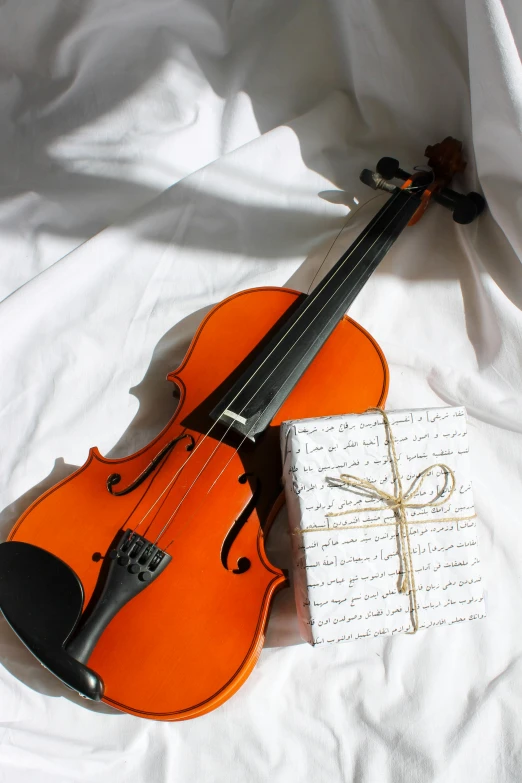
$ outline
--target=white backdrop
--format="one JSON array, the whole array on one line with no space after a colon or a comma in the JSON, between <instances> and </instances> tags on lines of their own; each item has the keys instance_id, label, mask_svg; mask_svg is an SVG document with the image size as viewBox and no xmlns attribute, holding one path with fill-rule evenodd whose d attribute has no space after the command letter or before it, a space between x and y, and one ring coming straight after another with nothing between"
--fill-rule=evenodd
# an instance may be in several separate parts
<instances>
[{"instance_id":1,"label":"white backdrop","mask_svg":"<svg viewBox=\"0 0 522 783\"><path fill-rule=\"evenodd\" d=\"M178 364L202 315L223 297L249 286L288 284L306 291L319 269L322 276L384 200L382 195L357 211L354 202L374 197L358 180L359 170L386 154L399 158L405 167L423 163L424 147L450 134L464 141L470 163L457 188L484 190L490 210L472 226L458 227L446 210L434 206L420 224L403 235L349 312L378 339L391 365L389 408L465 405L469 415L472 466L488 612L487 620L402 638L368 640L317 651L299 641L290 590L278 599L260 662L245 686L222 709L181 725L149 722L85 703L71 695L34 661L0 620L0 783L280 782L433 783L520 781L522 774L522 545L521 238L522 12L519 0L176 0L39 0L8 0L0 5L0 221L2 260L0 316L1 535L37 495L83 462L91 445L114 457L146 444L172 414L174 402L165 375ZM269 546L277 563L289 558L283 514ZM323 257L350 210L351 217L325 264Z\"/></svg>"}]
</instances>

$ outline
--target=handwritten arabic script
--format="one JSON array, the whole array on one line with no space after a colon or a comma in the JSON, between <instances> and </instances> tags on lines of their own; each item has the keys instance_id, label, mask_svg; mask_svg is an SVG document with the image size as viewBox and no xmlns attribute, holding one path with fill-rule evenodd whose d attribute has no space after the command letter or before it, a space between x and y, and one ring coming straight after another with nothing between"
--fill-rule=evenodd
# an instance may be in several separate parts
<instances>
[{"instance_id":1,"label":"handwritten arabic script","mask_svg":"<svg viewBox=\"0 0 522 783\"><path fill-rule=\"evenodd\" d=\"M325 477L351 473L375 483L387 492L393 492L388 449L382 418L377 412L286 422L281 428L284 482L291 528L332 528L327 532L310 532L292 536L294 551L294 586L302 636L308 642L319 645L411 631L410 605L408 597L398 592L400 563L397 536L393 513L389 510L327 518L326 513L368 507L367 499L350 490L330 485ZM451 499L435 508L408 509L408 520L419 522L409 527L417 589L420 629L486 617L478 548L476 519L445 523L424 521L458 516L469 517L475 513L471 485L465 408L447 408L401 411L388 414L395 439L398 463L403 481L412 481L419 472L435 461L443 461L455 472L457 487ZM434 468L419 492L419 501L433 496L444 486L445 476L441 468Z\"/></svg>"}]
</instances>

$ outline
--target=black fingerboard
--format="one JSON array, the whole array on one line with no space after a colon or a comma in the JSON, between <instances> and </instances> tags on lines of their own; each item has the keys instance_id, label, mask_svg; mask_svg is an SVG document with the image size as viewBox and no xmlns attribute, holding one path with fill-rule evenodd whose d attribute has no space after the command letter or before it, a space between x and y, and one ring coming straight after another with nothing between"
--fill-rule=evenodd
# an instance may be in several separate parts
<instances>
[{"instance_id":1,"label":"black fingerboard","mask_svg":"<svg viewBox=\"0 0 522 783\"><path fill-rule=\"evenodd\" d=\"M247 369L220 401L210 414L212 419L219 420L239 433L253 440L264 430L364 285L420 205L420 194L399 189L388 201L312 293L304 299L288 320L255 357Z\"/></svg>"}]
</instances>

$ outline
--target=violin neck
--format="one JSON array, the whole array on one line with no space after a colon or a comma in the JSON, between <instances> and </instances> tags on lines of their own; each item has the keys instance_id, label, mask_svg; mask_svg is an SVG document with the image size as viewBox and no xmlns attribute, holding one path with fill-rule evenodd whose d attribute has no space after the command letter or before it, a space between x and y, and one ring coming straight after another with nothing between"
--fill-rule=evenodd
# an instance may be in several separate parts
<instances>
[{"instance_id":1,"label":"violin neck","mask_svg":"<svg viewBox=\"0 0 522 783\"><path fill-rule=\"evenodd\" d=\"M240 378L225 395L211 413L212 417L252 440L266 428L281 405L378 265L420 205L422 196L418 191L398 190L387 202L311 294L303 299L300 305L256 357Z\"/></svg>"},{"instance_id":2,"label":"violin neck","mask_svg":"<svg viewBox=\"0 0 522 783\"><path fill-rule=\"evenodd\" d=\"M407 191L398 190L380 210L316 288L308 297L307 322L302 329L310 325L310 331L316 331L320 321L326 320L321 313L327 310L329 327L329 334L354 300L416 211L420 203L420 198Z\"/></svg>"}]
</instances>

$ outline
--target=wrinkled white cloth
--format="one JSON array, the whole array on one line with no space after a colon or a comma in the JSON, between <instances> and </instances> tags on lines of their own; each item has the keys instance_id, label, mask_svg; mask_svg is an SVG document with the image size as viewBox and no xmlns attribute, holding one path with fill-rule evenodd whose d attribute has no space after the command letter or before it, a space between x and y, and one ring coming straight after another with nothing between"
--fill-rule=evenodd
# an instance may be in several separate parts
<instances>
[{"instance_id":1,"label":"wrinkled white cloth","mask_svg":"<svg viewBox=\"0 0 522 783\"><path fill-rule=\"evenodd\" d=\"M0 318L1 535L38 494L84 462L90 446L116 457L147 443L173 413L172 386L163 379L179 363L203 314L222 298L246 287L287 284L305 291L326 272L387 197L367 191L357 176L384 154L398 157L405 168L424 163L424 147L449 135L462 139L470 163L454 187L485 192L489 210L471 226L456 226L447 211L434 205L420 223L402 236L349 311L380 342L390 364L389 409L464 404L469 414L470 451L487 599L487 620L409 637L370 640L318 650L300 642L290 589L278 597L260 662L243 688L220 709L197 720L172 725L145 721L76 699L39 666L0 620L0 783L266 782L445 783L519 781L522 776L522 539L519 522L522 506L522 243L521 239L522 13L519 0L389 0L235 0L115 0L86 2L9 0L0 4L0 236L2 255ZM270 556L281 565L290 557L283 513L270 537ZM347 217L351 216L324 264L325 255Z\"/></svg>"}]
</instances>

